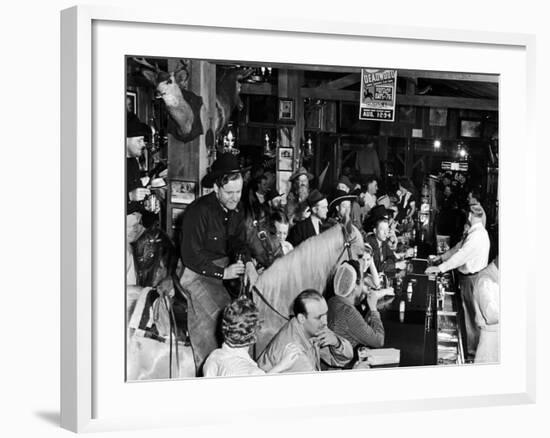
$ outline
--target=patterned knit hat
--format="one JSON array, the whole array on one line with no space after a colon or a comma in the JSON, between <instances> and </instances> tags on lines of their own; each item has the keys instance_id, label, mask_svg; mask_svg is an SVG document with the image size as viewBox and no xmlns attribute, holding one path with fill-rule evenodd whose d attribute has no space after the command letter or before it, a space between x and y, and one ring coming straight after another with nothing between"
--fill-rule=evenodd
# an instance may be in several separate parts
<instances>
[{"instance_id":1,"label":"patterned knit hat","mask_svg":"<svg viewBox=\"0 0 550 438\"><path fill-rule=\"evenodd\" d=\"M353 266L350 262L343 262L338 268L334 277L333 283L334 287L334 291L335 295L343 297L347 297L352 293L356 286L358 277L357 268Z\"/></svg>"}]
</instances>

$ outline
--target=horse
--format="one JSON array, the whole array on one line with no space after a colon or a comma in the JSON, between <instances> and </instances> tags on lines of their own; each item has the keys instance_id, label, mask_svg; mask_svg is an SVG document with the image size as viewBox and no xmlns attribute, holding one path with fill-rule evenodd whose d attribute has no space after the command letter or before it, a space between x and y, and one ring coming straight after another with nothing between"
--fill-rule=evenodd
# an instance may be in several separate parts
<instances>
[{"instance_id":1,"label":"horse","mask_svg":"<svg viewBox=\"0 0 550 438\"><path fill-rule=\"evenodd\" d=\"M127 359L126 376L128 381L158 379L177 377L195 377L195 368L191 348L186 341L186 317L187 309L185 293L179 286L177 259L175 248L166 234L157 227L150 227L132 245L138 285L127 285Z\"/></svg>"},{"instance_id":2,"label":"horse","mask_svg":"<svg viewBox=\"0 0 550 438\"><path fill-rule=\"evenodd\" d=\"M343 224L337 224L318 235L308 238L286 255L275 260L272 265L260 274L251 285L253 299L257 304L263 323L256 344L256 358L260 355L272 338L287 321L287 317L291 312L292 303L298 294L304 290L311 288L323 293L329 279L332 278L339 264L345 260L362 258L365 250L363 238L359 230L349 220Z\"/></svg>"}]
</instances>

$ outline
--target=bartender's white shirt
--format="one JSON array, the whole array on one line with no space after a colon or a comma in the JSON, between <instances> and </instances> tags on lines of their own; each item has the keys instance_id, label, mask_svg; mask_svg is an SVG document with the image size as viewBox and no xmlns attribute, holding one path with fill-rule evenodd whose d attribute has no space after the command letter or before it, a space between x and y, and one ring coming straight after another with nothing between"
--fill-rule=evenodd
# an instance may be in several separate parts
<instances>
[{"instance_id":1,"label":"bartender's white shirt","mask_svg":"<svg viewBox=\"0 0 550 438\"><path fill-rule=\"evenodd\" d=\"M463 274L470 274L479 272L488 265L490 242L488 234L482 223L478 222L471 226L467 233L467 237L452 248L444 257L445 261L439 265L441 272L446 272L456 268Z\"/></svg>"},{"instance_id":2,"label":"bartender's white shirt","mask_svg":"<svg viewBox=\"0 0 550 438\"><path fill-rule=\"evenodd\" d=\"M311 221L313 225L316 235L319 235L320 233L320 219L315 216L312 215L311 217Z\"/></svg>"}]
</instances>

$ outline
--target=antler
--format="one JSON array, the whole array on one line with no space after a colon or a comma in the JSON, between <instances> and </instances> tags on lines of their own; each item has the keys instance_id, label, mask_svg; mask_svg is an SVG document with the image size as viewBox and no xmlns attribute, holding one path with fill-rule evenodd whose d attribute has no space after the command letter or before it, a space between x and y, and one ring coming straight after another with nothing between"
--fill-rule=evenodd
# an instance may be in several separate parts
<instances>
[{"instance_id":1,"label":"antler","mask_svg":"<svg viewBox=\"0 0 550 438\"><path fill-rule=\"evenodd\" d=\"M158 65L154 64L156 65L154 66L147 61L143 56L143 58L139 58L133 57L132 59L137 63L148 68L157 72L159 71Z\"/></svg>"},{"instance_id":2,"label":"antler","mask_svg":"<svg viewBox=\"0 0 550 438\"><path fill-rule=\"evenodd\" d=\"M253 73L255 69L251 67L245 69L241 69L237 75L237 80L239 80L239 81L247 78Z\"/></svg>"}]
</instances>

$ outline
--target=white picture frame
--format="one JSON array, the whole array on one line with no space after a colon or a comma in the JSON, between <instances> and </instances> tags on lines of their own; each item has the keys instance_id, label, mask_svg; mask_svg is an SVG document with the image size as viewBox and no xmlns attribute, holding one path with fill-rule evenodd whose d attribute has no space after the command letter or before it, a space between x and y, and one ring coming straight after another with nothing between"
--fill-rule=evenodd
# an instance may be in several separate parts
<instances>
[{"instance_id":1,"label":"white picture frame","mask_svg":"<svg viewBox=\"0 0 550 438\"><path fill-rule=\"evenodd\" d=\"M407 27L308 20L289 20L285 17L241 17L228 24L221 14L195 15L179 10L147 10L81 6L62 11L61 52L62 97L61 226L62 233L61 252L61 426L69 430L94 432L114 429L183 426L230 422L237 411L243 421L276 415L291 419L315 416L333 416L419 409L458 408L535 402L535 309L526 303L534 301L534 268L526 260L512 260L508 244L513 227L513 211L518 208L536 209L534 173L512 180L504 175L526 168L525 158L508 152L511 145L521 140L524 156L535 156L535 141L527 120L534 120L534 90L526 84L534 84L534 36L528 35ZM431 368L280 376L234 379L207 379L127 385L119 379L123 372L123 339L124 300L116 298L108 309L103 296L107 288L111 294L123 283L120 258L103 260L108 225L123 242L124 216L99 212L120 211L123 200L112 187L123 186L123 172L116 174L122 161L102 153L101 137L108 134L113 141L123 141L123 125L105 123L100 107L120 101L121 121L124 107L124 78L116 76L124 62L110 64L118 51L174 57L176 47L167 36L179 32L196 34L197 40L207 35L238 41L252 31L259 43L272 39L283 40L288 62L295 63L300 49L288 43L323 40L323 51L300 52L304 64L327 63L325 56L345 41L350 53L335 50L332 62L337 65L366 64L356 46L371 45L370 59L378 66L393 68L418 68L455 71L460 70L444 57L413 57L416 43L425 51L451 50L461 52L455 61L469 65L464 70L501 74L501 171L504 176L501 186L501 244L502 288L502 360L500 365ZM166 409L170 402L159 404L158 410L147 415L124 403L129 400L161 394L170 400L183 390L204 395L193 404ZM255 397L223 409L214 394L224 391L246 394L245 388L256 388ZM134 35L136 27L147 37L153 31L165 54L144 40L125 38L121 31ZM258 57L256 49L227 43L235 52L224 57L239 59L237 51ZM477 70L467 54L496 52L490 65L480 56ZM113 53L103 53L102 41L117 27L118 40L111 40ZM188 53L189 57L212 57L213 49L205 41L202 53ZM307 389L301 398L284 397L298 384ZM515 242L514 252L527 253L533 241ZM390 377L400 394L384 392L383 385ZM512 289L521 296L511 304L506 298ZM385 58L380 47L390 45L394 51ZM268 60L276 62L280 52L276 47ZM355 391L359 384L368 386L369 391ZM113 77L105 76L106 62ZM405 42L411 58L402 51ZM526 276L512 276L515 269ZM519 207L508 200L521 200ZM119 49L124 40L128 48ZM114 83L105 86L106 78ZM441 385L448 378L448 387ZM476 382L473 387L463 383Z\"/></svg>"}]
</instances>

